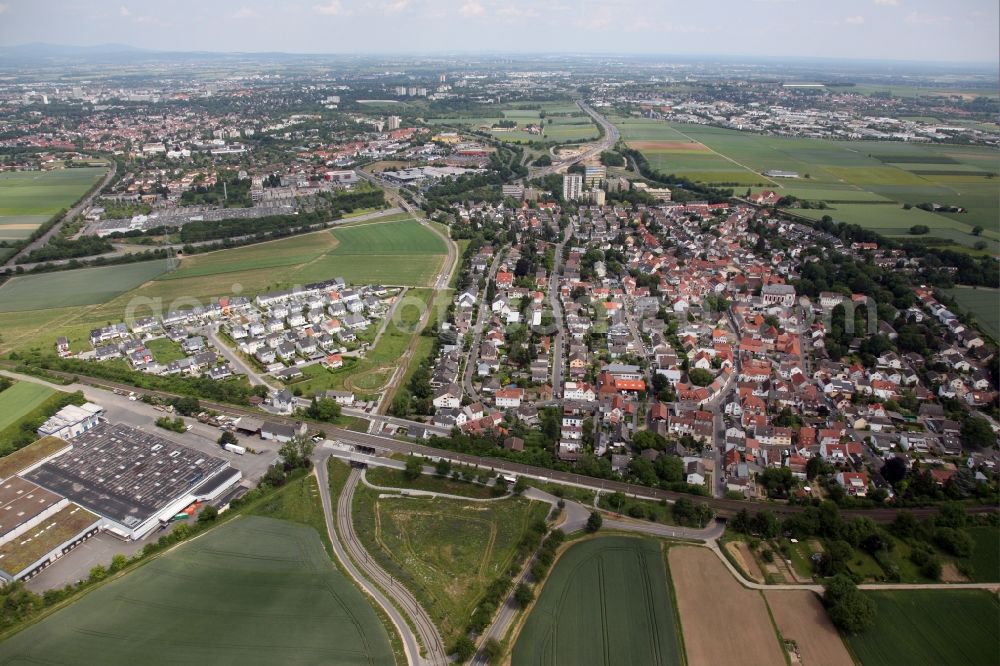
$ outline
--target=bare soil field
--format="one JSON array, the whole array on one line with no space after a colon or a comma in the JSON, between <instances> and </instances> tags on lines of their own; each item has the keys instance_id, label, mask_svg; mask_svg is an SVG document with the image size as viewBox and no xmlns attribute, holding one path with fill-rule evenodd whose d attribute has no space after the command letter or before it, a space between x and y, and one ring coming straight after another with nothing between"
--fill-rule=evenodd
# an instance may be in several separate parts
<instances>
[{"instance_id":1,"label":"bare soil field","mask_svg":"<svg viewBox=\"0 0 1000 666\"><path fill-rule=\"evenodd\" d=\"M692 666L723 664L740 664L744 666L771 666L785 663L783 649L773 628L765 601L760 593L742 587L712 552L705 547L671 547L669 554L669 564L676 595L688 662Z\"/></svg>"},{"instance_id":2,"label":"bare soil field","mask_svg":"<svg viewBox=\"0 0 1000 666\"><path fill-rule=\"evenodd\" d=\"M703 144L691 141L651 140L644 141L630 141L628 145L642 152L649 151L674 152L702 152L707 153L711 152L709 148Z\"/></svg>"},{"instance_id":3,"label":"bare soil field","mask_svg":"<svg viewBox=\"0 0 1000 666\"><path fill-rule=\"evenodd\" d=\"M795 641L803 666L853 666L853 661L838 633L829 618L816 593L804 590L765 591L766 599L782 637L787 640Z\"/></svg>"}]
</instances>

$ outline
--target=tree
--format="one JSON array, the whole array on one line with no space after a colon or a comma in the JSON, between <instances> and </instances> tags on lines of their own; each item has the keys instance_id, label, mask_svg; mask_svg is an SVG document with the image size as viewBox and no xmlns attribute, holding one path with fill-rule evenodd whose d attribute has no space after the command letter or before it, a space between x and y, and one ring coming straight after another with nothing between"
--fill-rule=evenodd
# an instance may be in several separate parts
<instances>
[{"instance_id":1,"label":"tree","mask_svg":"<svg viewBox=\"0 0 1000 666\"><path fill-rule=\"evenodd\" d=\"M109 569L112 572L116 572L122 570L128 563L128 559L125 555L121 554L117 554L113 556Z\"/></svg>"},{"instance_id":2,"label":"tree","mask_svg":"<svg viewBox=\"0 0 1000 666\"><path fill-rule=\"evenodd\" d=\"M435 464L435 472L437 476L441 477L445 477L450 473L451 469L451 465L450 461L442 458Z\"/></svg>"},{"instance_id":3,"label":"tree","mask_svg":"<svg viewBox=\"0 0 1000 666\"><path fill-rule=\"evenodd\" d=\"M832 621L839 628L850 633L860 633L872 626L875 616L875 607L874 602L859 591L853 581L846 576L837 575L826 584L823 598L823 602Z\"/></svg>"},{"instance_id":4,"label":"tree","mask_svg":"<svg viewBox=\"0 0 1000 666\"><path fill-rule=\"evenodd\" d=\"M894 486L906 477L907 467L905 460L899 457L892 457L882 466L881 473L884 479Z\"/></svg>"},{"instance_id":5,"label":"tree","mask_svg":"<svg viewBox=\"0 0 1000 666\"><path fill-rule=\"evenodd\" d=\"M695 368L688 373L690 382L697 386L707 386L713 381L714 377L709 371L699 368Z\"/></svg>"},{"instance_id":6,"label":"tree","mask_svg":"<svg viewBox=\"0 0 1000 666\"><path fill-rule=\"evenodd\" d=\"M484 643L482 647L483 653L486 658L488 663L494 664L499 657L501 656L502 650L501 646L498 640L494 638L489 638Z\"/></svg>"},{"instance_id":7,"label":"tree","mask_svg":"<svg viewBox=\"0 0 1000 666\"><path fill-rule=\"evenodd\" d=\"M457 639L452 652L457 656L459 662L463 663L469 660L475 653L475 645L471 638L467 635L464 634Z\"/></svg>"},{"instance_id":8,"label":"tree","mask_svg":"<svg viewBox=\"0 0 1000 666\"><path fill-rule=\"evenodd\" d=\"M403 473L405 478L410 481L417 479L422 474L422 462L417 456L409 456L406 460L405 467Z\"/></svg>"},{"instance_id":9,"label":"tree","mask_svg":"<svg viewBox=\"0 0 1000 666\"><path fill-rule=\"evenodd\" d=\"M227 444L231 444L235 445L238 444L238 439L235 434L229 431L223 431L217 441L220 446L224 446Z\"/></svg>"},{"instance_id":10,"label":"tree","mask_svg":"<svg viewBox=\"0 0 1000 666\"><path fill-rule=\"evenodd\" d=\"M513 486L512 491L515 495L521 495L528 487L527 480L522 476L518 476Z\"/></svg>"},{"instance_id":11,"label":"tree","mask_svg":"<svg viewBox=\"0 0 1000 666\"><path fill-rule=\"evenodd\" d=\"M765 539L769 539L777 537L780 533L780 525L776 517L770 510L758 511L752 520L751 528L753 532Z\"/></svg>"},{"instance_id":12,"label":"tree","mask_svg":"<svg viewBox=\"0 0 1000 666\"><path fill-rule=\"evenodd\" d=\"M625 165L625 158L620 153L613 151L603 151L600 155L601 163L606 166L620 167Z\"/></svg>"},{"instance_id":13,"label":"tree","mask_svg":"<svg viewBox=\"0 0 1000 666\"><path fill-rule=\"evenodd\" d=\"M964 421L961 428L961 438L964 445L969 448L974 449L990 448L996 445L997 441L997 437L988 423L985 419L973 416L969 416Z\"/></svg>"},{"instance_id":14,"label":"tree","mask_svg":"<svg viewBox=\"0 0 1000 666\"><path fill-rule=\"evenodd\" d=\"M592 511L586 523L585 528L587 532L592 533L597 532L601 527L603 523L603 519L600 513L596 511Z\"/></svg>"},{"instance_id":15,"label":"tree","mask_svg":"<svg viewBox=\"0 0 1000 666\"><path fill-rule=\"evenodd\" d=\"M201 511L197 519L199 523L205 523L214 522L218 516L218 510L216 506L208 504Z\"/></svg>"},{"instance_id":16,"label":"tree","mask_svg":"<svg viewBox=\"0 0 1000 666\"><path fill-rule=\"evenodd\" d=\"M303 437L294 437L280 447L279 454L284 464L285 471L289 471L300 468L308 468L311 464L309 459L315 448L315 444L307 438Z\"/></svg>"},{"instance_id":17,"label":"tree","mask_svg":"<svg viewBox=\"0 0 1000 666\"><path fill-rule=\"evenodd\" d=\"M769 496L773 498L778 497L782 498L787 497L789 491L796 486L796 482L793 476L790 468L786 467L777 468L769 467L758 475L758 481L766 489Z\"/></svg>"},{"instance_id":18,"label":"tree","mask_svg":"<svg viewBox=\"0 0 1000 666\"><path fill-rule=\"evenodd\" d=\"M183 397L175 400L172 403L177 412L183 415L189 416L200 412L200 404L198 399L193 397Z\"/></svg>"},{"instance_id":19,"label":"tree","mask_svg":"<svg viewBox=\"0 0 1000 666\"><path fill-rule=\"evenodd\" d=\"M319 421L330 422L335 422L341 415L341 407L335 400L328 398L318 398L314 396L310 404L305 410L305 414L308 418Z\"/></svg>"},{"instance_id":20,"label":"tree","mask_svg":"<svg viewBox=\"0 0 1000 666\"><path fill-rule=\"evenodd\" d=\"M826 466L822 457L817 455L812 457L807 461L806 472L807 479L812 480L824 472Z\"/></svg>"},{"instance_id":21,"label":"tree","mask_svg":"<svg viewBox=\"0 0 1000 666\"><path fill-rule=\"evenodd\" d=\"M892 532L901 537L905 538L913 535L917 528L918 524L916 518L912 513L905 511L901 511L896 516L891 525Z\"/></svg>"},{"instance_id":22,"label":"tree","mask_svg":"<svg viewBox=\"0 0 1000 666\"><path fill-rule=\"evenodd\" d=\"M515 600L521 608L526 608L534 598L534 594L530 586L521 582L515 590L514 596Z\"/></svg>"},{"instance_id":23,"label":"tree","mask_svg":"<svg viewBox=\"0 0 1000 666\"><path fill-rule=\"evenodd\" d=\"M925 235L929 233L929 227L926 225L914 225L910 227L909 232L912 235Z\"/></svg>"},{"instance_id":24,"label":"tree","mask_svg":"<svg viewBox=\"0 0 1000 666\"><path fill-rule=\"evenodd\" d=\"M976 236L980 236L983 232L984 228L980 225L975 225L972 230L972 234Z\"/></svg>"},{"instance_id":25,"label":"tree","mask_svg":"<svg viewBox=\"0 0 1000 666\"><path fill-rule=\"evenodd\" d=\"M934 531L934 541L942 550L955 556L961 558L970 557L974 546L973 538L964 530L942 527Z\"/></svg>"}]
</instances>

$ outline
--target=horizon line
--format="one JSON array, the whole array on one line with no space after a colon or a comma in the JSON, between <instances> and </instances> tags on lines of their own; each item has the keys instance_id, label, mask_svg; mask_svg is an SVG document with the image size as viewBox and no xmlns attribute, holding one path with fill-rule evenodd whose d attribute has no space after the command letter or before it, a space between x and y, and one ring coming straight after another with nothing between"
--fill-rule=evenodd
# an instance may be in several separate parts
<instances>
[{"instance_id":1,"label":"horizon line","mask_svg":"<svg viewBox=\"0 0 1000 666\"><path fill-rule=\"evenodd\" d=\"M34 41L11 44L0 44L0 49L15 49L34 46L43 47L92 49L96 50L105 47L121 47L149 54L200 55L275 55L312 57L405 56L472 56L476 55L543 56L604 57L609 56L635 58L676 58L690 60L705 58L780 60L830 61L848 63L884 63L949 66L977 66L1000 71L1000 62L985 60L921 60L866 57L811 55L787 55L705 52L701 53L634 52L606 51L541 51L490 49L478 50L448 50L352 51L305 51L259 50L255 51L202 49L176 50L142 47L120 42L105 42L93 44L73 44Z\"/></svg>"}]
</instances>

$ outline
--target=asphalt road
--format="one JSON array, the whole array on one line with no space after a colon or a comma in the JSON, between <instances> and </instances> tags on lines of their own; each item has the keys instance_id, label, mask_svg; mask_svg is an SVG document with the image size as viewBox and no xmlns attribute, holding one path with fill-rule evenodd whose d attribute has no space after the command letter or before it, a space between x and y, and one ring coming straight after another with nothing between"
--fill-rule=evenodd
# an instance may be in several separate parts
<instances>
[{"instance_id":1,"label":"asphalt road","mask_svg":"<svg viewBox=\"0 0 1000 666\"><path fill-rule=\"evenodd\" d=\"M465 367L463 377L463 389L473 402L479 401L479 393L474 389L473 380L479 355L482 332L487 317L487 313L491 311L491 304L487 300L488 286L494 280L505 250L498 250L494 258L486 279L487 288L481 292L476 321L473 328L473 340L466 357Z\"/></svg>"},{"instance_id":2,"label":"asphalt road","mask_svg":"<svg viewBox=\"0 0 1000 666\"><path fill-rule=\"evenodd\" d=\"M574 225L570 222L555 249L555 260L548 287L549 291L548 298L551 307L555 329L552 347L553 354L551 376L551 384L554 396L562 396L563 380L566 360L565 355L565 342L566 334L562 304L559 292L559 282L563 259L563 250L566 242L573 235Z\"/></svg>"},{"instance_id":3,"label":"asphalt road","mask_svg":"<svg viewBox=\"0 0 1000 666\"><path fill-rule=\"evenodd\" d=\"M613 148L620 138L620 133L616 127L582 100L578 100L577 103L581 110L588 114L604 131L603 137L596 143L591 143L591 147L577 155L552 165L532 171L529 175L529 179L543 177L550 174L562 172L574 164L596 157L602 152Z\"/></svg>"}]
</instances>

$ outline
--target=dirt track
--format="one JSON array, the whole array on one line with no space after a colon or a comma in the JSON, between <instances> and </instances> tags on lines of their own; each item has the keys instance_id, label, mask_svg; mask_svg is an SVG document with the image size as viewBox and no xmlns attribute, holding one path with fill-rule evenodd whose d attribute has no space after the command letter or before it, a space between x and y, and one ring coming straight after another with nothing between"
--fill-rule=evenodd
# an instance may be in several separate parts
<instances>
[{"instance_id":1,"label":"dirt track","mask_svg":"<svg viewBox=\"0 0 1000 666\"><path fill-rule=\"evenodd\" d=\"M759 592L743 588L722 564L714 553L705 548L684 546L670 548L669 559L672 581L675 588L688 662L691 666L713 666L721 664L739 664L743 666L772 666L785 663L783 651L773 628L764 599Z\"/></svg>"}]
</instances>

